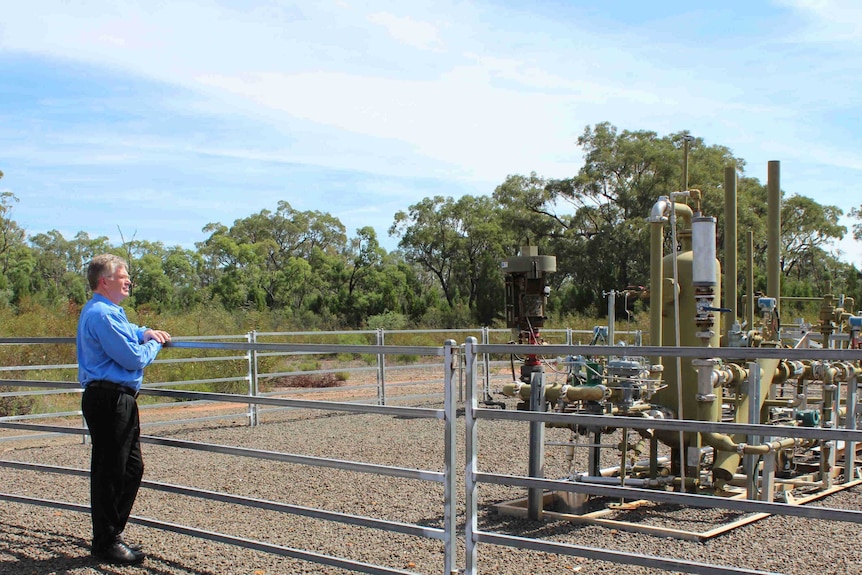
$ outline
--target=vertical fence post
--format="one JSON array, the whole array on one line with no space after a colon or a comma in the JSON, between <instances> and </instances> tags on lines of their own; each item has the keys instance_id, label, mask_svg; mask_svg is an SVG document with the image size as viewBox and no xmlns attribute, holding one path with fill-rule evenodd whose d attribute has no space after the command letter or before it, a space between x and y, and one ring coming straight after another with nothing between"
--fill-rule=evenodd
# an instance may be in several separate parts
<instances>
[{"instance_id":1,"label":"vertical fence post","mask_svg":"<svg viewBox=\"0 0 862 575\"><path fill-rule=\"evenodd\" d=\"M87 433L82 434L82 445L86 445L88 442L89 435L88 426L87 426L85 417L83 415L83 411L81 417L82 427L83 429L87 430Z\"/></svg>"},{"instance_id":2,"label":"vertical fence post","mask_svg":"<svg viewBox=\"0 0 862 575\"><path fill-rule=\"evenodd\" d=\"M753 424L759 423L760 419L760 412L761 390L760 392L761 378L760 364L755 361L748 362L749 373L748 380L748 398L749 404L748 423ZM759 457L753 454L743 456L743 465L746 475L747 499L754 500L758 499L757 494L759 486L758 483L758 468L757 464ZM763 438L758 435L748 435L748 443L752 445L758 445L762 443Z\"/></svg>"},{"instance_id":3,"label":"vertical fence post","mask_svg":"<svg viewBox=\"0 0 862 575\"><path fill-rule=\"evenodd\" d=\"M383 352L382 348L385 344L385 334L383 328L378 328L376 335L376 345L380 346L381 348L377 355L377 369L378 401L379 405L386 405L385 386L385 355Z\"/></svg>"},{"instance_id":4,"label":"vertical fence post","mask_svg":"<svg viewBox=\"0 0 862 575\"><path fill-rule=\"evenodd\" d=\"M490 400L491 396L490 385L490 358L488 353L483 353L483 360L484 378L483 383L483 400ZM482 328L482 345L489 345L490 341L489 329L487 326Z\"/></svg>"},{"instance_id":5,"label":"vertical fence post","mask_svg":"<svg viewBox=\"0 0 862 575\"><path fill-rule=\"evenodd\" d=\"M476 347L477 341L475 337L467 337L464 348L467 375L466 380L467 399L465 407L465 457L466 461L465 470L465 549L466 553L465 566L465 575L476 575L478 557L475 537L474 533L478 530L477 519L477 484L476 480L477 464L477 451L478 447L476 422L474 416L477 405L476 391L477 385L477 361Z\"/></svg>"},{"instance_id":6,"label":"vertical fence post","mask_svg":"<svg viewBox=\"0 0 862 575\"><path fill-rule=\"evenodd\" d=\"M248 364L249 396L253 397L257 396L259 391L258 370L258 353L256 349L249 349L247 354ZM250 426L257 426L258 422L258 404L254 403L248 403L248 418ZM256 344L256 331L253 330L247 333L247 339L250 344Z\"/></svg>"},{"instance_id":7,"label":"vertical fence post","mask_svg":"<svg viewBox=\"0 0 862 575\"><path fill-rule=\"evenodd\" d=\"M828 444L829 448L827 457L823 458L823 451L821 451L821 464L822 474L825 479L827 488L831 488L836 478L836 472L838 440L830 440ZM821 421L821 425L835 429L839 428L840 392L840 382L836 382L831 385L824 385L824 395L829 392L832 402L831 417L829 422ZM847 445L845 441L845 450Z\"/></svg>"},{"instance_id":8,"label":"vertical fence post","mask_svg":"<svg viewBox=\"0 0 862 575\"><path fill-rule=\"evenodd\" d=\"M458 348L454 340L449 339L444 342L444 401L445 423L444 458L445 479L444 492L444 526L445 532L444 573L449 574L456 572L455 563L457 552L457 541L456 532L457 526L455 505L456 505L457 484L456 416L457 416L455 387L457 383L457 372L460 362L460 358L457 352Z\"/></svg>"},{"instance_id":9,"label":"vertical fence post","mask_svg":"<svg viewBox=\"0 0 862 575\"><path fill-rule=\"evenodd\" d=\"M464 377L464 371L463 352L458 353L458 371L457 375L458 393L458 402L463 402L464 398L464 391L463 387ZM459 347L463 349L463 345Z\"/></svg>"},{"instance_id":10,"label":"vertical fence post","mask_svg":"<svg viewBox=\"0 0 862 575\"><path fill-rule=\"evenodd\" d=\"M544 443L545 433L544 423L540 421L530 421L529 426L529 477L544 478L544 453L545 447ZM531 372L530 377L530 411L543 412L545 408L545 381L543 372ZM544 489L540 488L528 488L528 517L532 520L540 520L543 516Z\"/></svg>"},{"instance_id":11,"label":"vertical fence post","mask_svg":"<svg viewBox=\"0 0 862 575\"><path fill-rule=\"evenodd\" d=\"M845 427L849 430L856 430L857 426L857 414L858 410L857 399L857 378L856 371L851 369L846 394L846 410ZM845 484L854 481L856 477L856 457L855 448L856 442L850 441L845 442L844 458L845 462L844 480Z\"/></svg>"}]
</instances>

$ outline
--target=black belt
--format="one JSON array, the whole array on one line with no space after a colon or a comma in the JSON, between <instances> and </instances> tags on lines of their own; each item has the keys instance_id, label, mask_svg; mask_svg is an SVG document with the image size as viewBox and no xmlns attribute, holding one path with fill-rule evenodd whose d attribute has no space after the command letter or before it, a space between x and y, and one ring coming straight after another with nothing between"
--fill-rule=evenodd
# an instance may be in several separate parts
<instances>
[{"instance_id":1,"label":"black belt","mask_svg":"<svg viewBox=\"0 0 862 575\"><path fill-rule=\"evenodd\" d=\"M107 389L116 391L130 395L136 398L138 396L138 392L129 387L116 383L103 380L96 380L88 383L87 388Z\"/></svg>"}]
</instances>

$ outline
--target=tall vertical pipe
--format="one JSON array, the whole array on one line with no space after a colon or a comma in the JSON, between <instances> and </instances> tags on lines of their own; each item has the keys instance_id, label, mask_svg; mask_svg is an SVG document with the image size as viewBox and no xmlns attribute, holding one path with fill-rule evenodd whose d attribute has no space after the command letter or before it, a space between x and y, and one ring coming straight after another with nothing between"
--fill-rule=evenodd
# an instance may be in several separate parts
<instances>
[{"instance_id":1,"label":"tall vertical pipe","mask_svg":"<svg viewBox=\"0 0 862 575\"><path fill-rule=\"evenodd\" d=\"M662 331L663 283L664 279L663 260L664 221L660 219L656 221L650 221L650 346L662 346ZM650 359L653 365L661 364L661 357L655 357Z\"/></svg>"},{"instance_id":2,"label":"tall vertical pipe","mask_svg":"<svg viewBox=\"0 0 862 575\"><path fill-rule=\"evenodd\" d=\"M534 421L529 423L529 460L528 467L529 476L535 478L544 478L544 424L540 421ZM545 402L544 372L531 372L530 377L530 410L538 412L546 411ZM528 517L532 520L541 520L543 516L543 488L529 488L528 493Z\"/></svg>"},{"instance_id":3,"label":"tall vertical pipe","mask_svg":"<svg viewBox=\"0 0 862 575\"><path fill-rule=\"evenodd\" d=\"M746 306L746 325L748 330L753 329L754 323L754 309L755 305L754 296L754 247L753 232L749 230L747 234L747 264L746 283L747 287Z\"/></svg>"},{"instance_id":4,"label":"tall vertical pipe","mask_svg":"<svg viewBox=\"0 0 862 575\"><path fill-rule=\"evenodd\" d=\"M650 223L650 344L656 346L663 346L663 328L664 284L666 280L670 281L671 289L676 289L671 279L665 278L663 259L664 226L670 215L675 218L682 218L684 229L690 229L693 215L691 207L684 203L670 202L668 197L662 195L655 204L648 219ZM655 357L650 360L655 364L661 364L661 357Z\"/></svg>"},{"instance_id":5,"label":"tall vertical pipe","mask_svg":"<svg viewBox=\"0 0 862 575\"><path fill-rule=\"evenodd\" d=\"M726 336L730 331L733 324L738 318L738 294L737 285L738 263L737 208L737 175L735 166L726 166L724 173L725 205L724 256L724 270L725 274L724 289L724 308L731 310L723 330Z\"/></svg>"},{"instance_id":6,"label":"tall vertical pipe","mask_svg":"<svg viewBox=\"0 0 862 575\"><path fill-rule=\"evenodd\" d=\"M681 191L687 191L689 182L688 175L688 159L690 147L690 143L693 139L693 137L689 135L685 135L683 139L684 146L683 147L683 155L682 178L682 187Z\"/></svg>"},{"instance_id":7,"label":"tall vertical pipe","mask_svg":"<svg viewBox=\"0 0 862 575\"><path fill-rule=\"evenodd\" d=\"M767 183L768 201L768 245L767 296L776 298L778 309L780 309L780 251L781 213L780 161L768 161L768 179Z\"/></svg>"}]
</instances>

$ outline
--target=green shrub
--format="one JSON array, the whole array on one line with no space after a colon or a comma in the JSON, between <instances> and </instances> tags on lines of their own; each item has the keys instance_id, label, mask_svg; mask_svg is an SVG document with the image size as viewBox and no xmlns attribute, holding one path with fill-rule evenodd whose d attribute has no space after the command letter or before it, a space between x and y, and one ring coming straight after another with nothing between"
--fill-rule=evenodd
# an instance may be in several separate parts
<instances>
[{"instance_id":1,"label":"green shrub","mask_svg":"<svg viewBox=\"0 0 862 575\"><path fill-rule=\"evenodd\" d=\"M353 334L339 334L336 339L337 345L371 345L376 344L376 336L368 334L357 333ZM335 355L337 361L346 363L358 359L363 360L365 364L373 365L376 361L376 355L341 352ZM368 358L369 356L375 358L369 363ZM370 340L368 338L375 338Z\"/></svg>"},{"instance_id":2,"label":"green shrub","mask_svg":"<svg viewBox=\"0 0 862 575\"><path fill-rule=\"evenodd\" d=\"M409 319L403 314L390 311L384 312L386 313L370 316L367 320L367 325L369 329L399 330L404 329L409 323Z\"/></svg>"},{"instance_id":3,"label":"green shrub","mask_svg":"<svg viewBox=\"0 0 862 575\"><path fill-rule=\"evenodd\" d=\"M295 371L316 371L320 369L320 362L315 360L305 360L298 365Z\"/></svg>"}]
</instances>

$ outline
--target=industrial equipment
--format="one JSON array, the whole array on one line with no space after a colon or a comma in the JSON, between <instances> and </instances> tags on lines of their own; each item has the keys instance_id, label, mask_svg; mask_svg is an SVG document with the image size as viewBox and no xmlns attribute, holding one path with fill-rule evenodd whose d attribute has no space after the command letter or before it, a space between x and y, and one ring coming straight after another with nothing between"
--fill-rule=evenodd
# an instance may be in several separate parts
<instances>
[{"instance_id":1,"label":"industrial equipment","mask_svg":"<svg viewBox=\"0 0 862 575\"><path fill-rule=\"evenodd\" d=\"M654 346L704 348L697 357L646 357L637 354L637 346L621 346L617 355L573 354L556 362L557 369L565 370L565 382L546 383L540 357L525 354L518 379L503 387L504 395L521 398L518 408L565 413L771 425L770 436L757 437L688 429L678 432L573 424L568 449L589 449L587 469L572 470L567 481L635 486L708 495L798 502L861 482L853 443L800 439L781 434L789 427L856 427L858 377L862 371L862 355L849 360L799 359L791 349L859 350L862 315L852 298L828 293L821 295L819 321L782 324L778 242L780 194L778 162L770 162L768 171L769 231L767 293L754 293L751 248L748 255L749 278L745 298L737 297L736 169L725 171L725 234L726 292L722 293L723 272L716 254L716 217L702 213L702 193L689 188L657 198L648 217L651 233L650 340ZM544 275L557 269L554 256L539 256L535 248L524 248L518 257L505 261L508 326L516 331L518 343L540 344L547 290ZM551 497L539 490L530 490L525 507L523 499L498 505L498 511L541 518ZM530 425L530 477L543 477L544 445L541 430ZM588 511L589 498L562 491L555 500L564 502L563 516L580 517ZM593 341L613 346L613 314L609 314L609 329L596 328ZM719 349L763 349L761 358L734 359L733 353L715 353ZM611 450L618 465L601 468L602 453ZM617 442L602 441L610 433L621 433ZM663 253L668 230L673 250ZM738 312L738 299L746 303L744 318Z\"/></svg>"}]
</instances>

